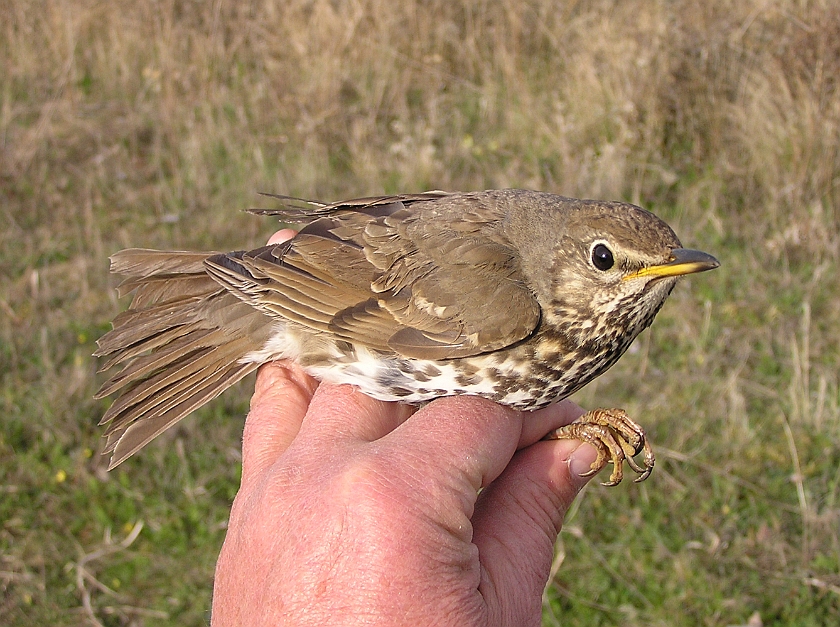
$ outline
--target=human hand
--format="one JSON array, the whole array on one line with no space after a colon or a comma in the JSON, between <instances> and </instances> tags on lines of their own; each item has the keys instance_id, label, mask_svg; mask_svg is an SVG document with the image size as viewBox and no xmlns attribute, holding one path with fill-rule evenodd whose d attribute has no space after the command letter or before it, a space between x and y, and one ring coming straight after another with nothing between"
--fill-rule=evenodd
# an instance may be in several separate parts
<instances>
[{"instance_id":1,"label":"human hand","mask_svg":"<svg viewBox=\"0 0 840 627\"><path fill-rule=\"evenodd\" d=\"M476 397L441 398L420 409L374 400L347 386L320 385L294 364L277 362L261 367L244 432L242 484L232 509L228 532L216 569L212 625L536 625L540 623L542 591L549 575L555 539L564 517L597 453L590 445L568 440L540 441L545 434L583 414L583 410L568 400L534 413L518 412Z\"/></svg>"}]
</instances>

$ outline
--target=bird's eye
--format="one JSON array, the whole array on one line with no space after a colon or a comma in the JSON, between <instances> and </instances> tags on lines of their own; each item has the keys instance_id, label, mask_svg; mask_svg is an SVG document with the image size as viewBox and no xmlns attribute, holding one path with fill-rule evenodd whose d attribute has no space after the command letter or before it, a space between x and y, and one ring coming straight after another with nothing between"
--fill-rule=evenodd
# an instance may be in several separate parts
<instances>
[{"instance_id":1,"label":"bird's eye","mask_svg":"<svg viewBox=\"0 0 840 627\"><path fill-rule=\"evenodd\" d=\"M612 251L605 245L601 243L597 243L592 249L591 257L592 263L596 268L602 271L606 271L612 268L614 264L614 259Z\"/></svg>"}]
</instances>

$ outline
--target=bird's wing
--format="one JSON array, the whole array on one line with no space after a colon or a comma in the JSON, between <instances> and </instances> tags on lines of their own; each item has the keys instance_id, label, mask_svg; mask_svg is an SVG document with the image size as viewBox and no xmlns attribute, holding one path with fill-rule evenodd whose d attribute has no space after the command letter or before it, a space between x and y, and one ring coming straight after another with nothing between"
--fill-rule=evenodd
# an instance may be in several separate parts
<instances>
[{"instance_id":1,"label":"bird's wing","mask_svg":"<svg viewBox=\"0 0 840 627\"><path fill-rule=\"evenodd\" d=\"M211 275L254 305L311 328L377 349L415 358L442 359L467 356L502 348L527 337L536 328L541 314L538 303L524 281L516 253L500 232L501 215L493 199L481 193L450 195L434 191L427 194L362 199L337 204L307 225L292 241L247 252L218 255L207 260Z\"/></svg>"}]
</instances>

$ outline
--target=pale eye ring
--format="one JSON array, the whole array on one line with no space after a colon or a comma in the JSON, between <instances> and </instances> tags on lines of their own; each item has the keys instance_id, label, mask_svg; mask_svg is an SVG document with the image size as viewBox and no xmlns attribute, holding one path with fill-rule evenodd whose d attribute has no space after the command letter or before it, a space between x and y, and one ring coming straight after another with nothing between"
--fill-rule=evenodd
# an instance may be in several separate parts
<instances>
[{"instance_id":1,"label":"pale eye ring","mask_svg":"<svg viewBox=\"0 0 840 627\"><path fill-rule=\"evenodd\" d=\"M591 248L591 261L594 267L601 271L606 271L611 269L615 263L613 254L609 247L603 243L599 242Z\"/></svg>"}]
</instances>

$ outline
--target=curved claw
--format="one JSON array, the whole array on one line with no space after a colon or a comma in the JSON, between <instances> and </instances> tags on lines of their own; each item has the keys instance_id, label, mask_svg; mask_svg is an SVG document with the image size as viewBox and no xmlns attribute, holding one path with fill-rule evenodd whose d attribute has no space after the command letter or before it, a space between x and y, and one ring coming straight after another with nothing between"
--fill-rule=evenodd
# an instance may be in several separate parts
<instances>
[{"instance_id":1,"label":"curved claw","mask_svg":"<svg viewBox=\"0 0 840 627\"><path fill-rule=\"evenodd\" d=\"M640 476L633 480L637 483L643 481L649 477L653 469L655 462L655 457L652 448L646 438L645 440L643 450L644 469ZM628 458L628 464L630 459Z\"/></svg>"},{"instance_id":2,"label":"curved claw","mask_svg":"<svg viewBox=\"0 0 840 627\"><path fill-rule=\"evenodd\" d=\"M607 463L609 456L609 451L604 443L599 439L585 436L579 439L581 439L586 441L595 447L598 454L595 461L590 465L590 470L580 475L582 477L590 477L602 470ZM560 438L550 438L553 439L562 439Z\"/></svg>"}]
</instances>

